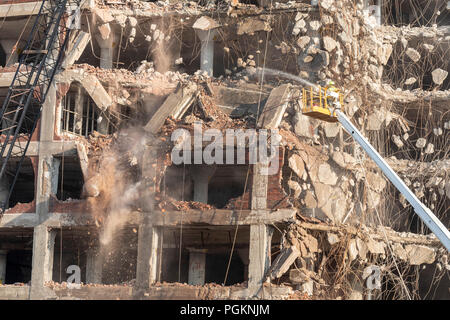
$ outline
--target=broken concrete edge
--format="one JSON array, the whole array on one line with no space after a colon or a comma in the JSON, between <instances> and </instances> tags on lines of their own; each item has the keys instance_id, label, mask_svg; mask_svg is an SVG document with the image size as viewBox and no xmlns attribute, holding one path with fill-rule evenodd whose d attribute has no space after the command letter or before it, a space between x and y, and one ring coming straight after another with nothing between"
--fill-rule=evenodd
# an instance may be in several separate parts
<instances>
[{"instance_id":1,"label":"broken concrete edge","mask_svg":"<svg viewBox=\"0 0 450 320\"><path fill-rule=\"evenodd\" d=\"M295 246L290 246L282 249L270 268L268 272L268 276L270 275L270 279L275 279L279 278L287 272L291 266L300 255L300 250Z\"/></svg>"},{"instance_id":2,"label":"broken concrete edge","mask_svg":"<svg viewBox=\"0 0 450 320\"><path fill-rule=\"evenodd\" d=\"M61 69L65 69L74 64L80 57L84 51L87 45L91 40L91 38L90 34L82 31L76 36L71 49L66 55L61 65Z\"/></svg>"},{"instance_id":3,"label":"broken concrete edge","mask_svg":"<svg viewBox=\"0 0 450 320\"><path fill-rule=\"evenodd\" d=\"M265 287L254 297L249 296L249 292L247 288L239 285L231 286L200 286L161 284L162 285L151 286L147 289L141 289L137 290L135 286L127 285L82 285L76 288L68 288L65 283L54 286L47 284L43 287L42 294L35 294L32 299L81 300L79 299L122 300L129 300L133 299L146 300L174 299L181 300L233 300L264 299L283 300L287 299L292 295L294 291L291 287L287 286L271 284ZM0 296L6 300L25 300L30 299L30 291L31 287L28 285L19 286L9 285L0 286Z\"/></svg>"},{"instance_id":4,"label":"broken concrete edge","mask_svg":"<svg viewBox=\"0 0 450 320\"><path fill-rule=\"evenodd\" d=\"M264 223L268 224L286 222L292 222L297 211L290 209L280 209L276 211L266 210L236 210L216 209L214 210L192 210L186 211L183 215L178 211L167 211L163 212L159 211L148 212L150 221L153 226L177 226L182 225L215 225L219 226L226 225L248 225ZM95 220L90 214L84 213L55 213L50 213L44 224L50 227L73 226L87 226L91 225L95 226ZM36 226L40 223L35 213L15 213L13 214L5 214L0 222L0 228L7 228L18 227L31 228ZM141 223L147 213L135 211L129 213L128 225L137 225Z\"/></svg>"},{"instance_id":5,"label":"broken concrete edge","mask_svg":"<svg viewBox=\"0 0 450 320\"><path fill-rule=\"evenodd\" d=\"M70 84L75 81L81 84L84 89L89 95L100 110L104 111L110 107L113 103L113 101L102 85L98 78L93 75L86 72L82 69L76 69L72 70L66 70L61 73L57 76L57 82Z\"/></svg>"},{"instance_id":6,"label":"broken concrete edge","mask_svg":"<svg viewBox=\"0 0 450 320\"><path fill-rule=\"evenodd\" d=\"M316 224L304 222L298 222L297 224L302 227L311 231L330 232L336 234L342 233L342 232L350 234L354 236L360 236L360 238L365 238L368 234L374 240L385 242L384 234L380 234L379 232L375 231L362 231L355 227L349 226L336 226L324 224ZM441 247L442 245L439 239L425 235L409 233L405 234L391 230L385 230L389 241L402 243L407 244L411 244L426 245L434 247Z\"/></svg>"},{"instance_id":7,"label":"broken concrete edge","mask_svg":"<svg viewBox=\"0 0 450 320\"><path fill-rule=\"evenodd\" d=\"M198 95L197 89L197 85L193 83L189 83L187 86L180 85L176 91L168 96L164 102L158 109L149 122L145 125L144 130L149 133L156 135L163 125L167 118L172 117L175 119L181 118L193 103Z\"/></svg>"},{"instance_id":8,"label":"broken concrete edge","mask_svg":"<svg viewBox=\"0 0 450 320\"><path fill-rule=\"evenodd\" d=\"M258 120L258 127L266 129L277 129L279 126L289 103L289 100L292 94L291 90L292 84L284 84L272 90L262 111Z\"/></svg>"}]
</instances>

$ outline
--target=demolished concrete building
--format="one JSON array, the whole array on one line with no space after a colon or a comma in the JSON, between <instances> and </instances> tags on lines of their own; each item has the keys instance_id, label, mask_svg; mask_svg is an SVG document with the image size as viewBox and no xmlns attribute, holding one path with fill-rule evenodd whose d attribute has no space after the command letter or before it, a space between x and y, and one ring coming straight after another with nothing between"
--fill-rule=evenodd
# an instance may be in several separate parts
<instances>
[{"instance_id":1,"label":"demolished concrete building","mask_svg":"<svg viewBox=\"0 0 450 320\"><path fill-rule=\"evenodd\" d=\"M369 299L450 299L448 252L415 215L412 208L339 124L322 122L302 114L301 88L332 78L344 93L344 111L414 192L448 228L450 192L449 172L450 98L450 13L448 1L428 0L424 6L395 0L373 1L352 0L290 1L108 1L83 1L78 28L72 31L63 60L45 101L37 129L33 135L20 174L0 222L0 299ZM16 71L25 40L42 2L0 0L0 102L4 99ZM265 175L265 164L252 162L251 142L244 139L232 151L232 160L242 151L245 161L224 161L229 154L214 152L215 162L175 163L171 155L179 143L189 147L182 159L211 151L210 141L223 147L229 131L252 132L275 145L274 136L263 134L278 131L281 143L270 150L275 153L276 171ZM376 266L381 273L380 286L370 292L366 284ZM1 182L0 200L5 202L11 181L5 178ZM196 144L195 132L214 132ZM19 163L14 158L7 165L11 172Z\"/></svg>"}]
</instances>

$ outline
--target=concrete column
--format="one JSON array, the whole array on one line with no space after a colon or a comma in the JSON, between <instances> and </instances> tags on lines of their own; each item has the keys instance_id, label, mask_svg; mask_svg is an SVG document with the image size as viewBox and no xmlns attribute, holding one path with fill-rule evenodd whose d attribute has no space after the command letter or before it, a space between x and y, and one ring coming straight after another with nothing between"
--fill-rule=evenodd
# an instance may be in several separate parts
<instances>
[{"instance_id":1,"label":"concrete column","mask_svg":"<svg viewBox=\"0 0 450 320\"><path fill-rule=\"evenodd\" d=\"M160 258L162 254L161 250L162 248L162 229L160 228L145 224L139 225L138 238L138 251L137 262L136 285L139 289L148 289L150 285L160 280Z\"/></svg>"},{"instance_id":2,"label":"concrete column","mask_svg":"<svg viewBox=\"0 0 450 320\"><path fill-rule=\"evenodd\" d=\"M382 14L381 12L382 0L376 0L376 5L370 5L370 1L368 0L364 0L364 10L365 10L368 17L369 17L372 15L375 17L377 25L381 25L382 21Z\"/></svg>"},{"instance_id":3,"label":"concrete column","mask_svg":"<svg viewBox=\"0 0 450 320\"><path fill-rule=\"evenodd\" d=\"M36 213L40 223L34 228L32 266L30 299L37 299L50 298L53 292L48 288L44 287L45 282L52 280L54 249L54 244L56 231L51 230L44 224L48 218L50 194L57 189L57 178L55 178L55 167L58 163L53 158L50 146L53 141L55 117L54 113L56 105L56 85L52 83L43 106L41 117L39 155L39 160L37 176L36 197Z\"/></svg>"},{"instance_id":4,"label":"concrete column","mask_svg":"<svg viewBox=\"0 0 450 320\"><path fill-rule=\"evenodd\" d=\"M108 45L108 46L101 47L101 52L100 59L101 57L100 64L100 68L108 69L112 69L113 67L113 49L112 45Z\"/></svg>"},{"instance_id":5,"label":"concrete column","mask_svg":"<svg viewBox=\"0 0 450 320\"><path fill-rule=\"evenodd\" d=\"M200 64L201 70L206 71L209 76L213 76L213 71L214 49L214 43L213 38L216 34L218 30L196 30L197 35L201 41L201 55L200 60L201 60Z\"/></svg>"},{"instance_id":6,"label":"concrete column","mask_svg":"<svg viewBox=\"0 0 450 320\"><path fill-rule=\"evenodd\" d=\"M248 281L248 277L249 257L249 250L248 248L246 249L238 249L239 258L240 257L244 265L244 281Z\"/></svg>"},{"instance_id":7,"label":"concrete column","mask_svg":"<svg viewBox=\"0 0 450 320\"><path fill-rule=\"evenodd\" d=\"M250 225L249 261L248 272L248 287L250 296L255 296L260 292L265 278L266 273L270 267L270 247L273 228L264 224ZM253 177L251 207L254 211L267 208L267 192L268 176L262 174L261 170L266 165L258 163L253 166Z\"/></svg>"},{"instance_id":8,"label":"concrete column","mask_svg":"<svg viewBox=\"0 0 450 320\"><path fill-rule=\"evenodd\" d=\"M191 171L194 184L194 198L193 200L198 202L207 203L208 201L208 186L210 178L212 177L217 167L211 165L211 166L198 165L193 167Z\"/></svg>"},{"instance_id":9,"label":"concrete column","mask_svg":"<svg viewBox=\"0 0 450 320\"><path fill-rule=\"evenodd\" d=\"M206 71L210 77L213 75L214 46L214 38L217 33L217 29L219 26L216 21L208 17L203 16L194 23L193 27L197 35L201 41L201 51L200 64L201 70Z\"/></svg>"},{"instance_id":10,"label":"concrete column","mask_svg":"<svg viewBox=\"0 0 450 320\"><path fill-rule=\"evenodd\" d=\"M34 228L33 243L32 271L31 280L31 287L32 285L30 299L40 299L48 297L44 290L44 284L47 282L52 280L53 272L54 244L55 243L56 231L50 230L46 225L40 225Z\"/></svg>"},{"instance_id":11,"label":"concrete column","mask_svg":"<svg viewBox=\"0 0 450 320\"><path fill-rule=\"evenodd\" d=\"M189 266L188 283L191 285L205 285L206 250L200 249L189 249Z\"/></svg>"},{"instance_id":12,"label":"concrete column","mask_svg":"<svg viewBox=\"0 0 450 320\"><path fill-rule=\"evenodd\" d=\"M6 274L7 255L7 251L5 250L0 250L0 285L5 284Z\"/></svg>"},{"instance_id":13,"label":"concrete column","mask_svg":"<svg viewBox=\"0 0 450 320\"><path fill-rule=\"evenodd\" d=\"M273 234L273 227L267 225L259 224L250 226L250 241L249 246L248 287L250 295L253 296L257 294L262 287L266 274L270 267L270 256L271 252L270 250L272 234Z\"/></svg>"},{"instance_id":14,"label":"concrete column","mask_svg":"<svg viewBox=\"0 0 450 320\"><path fill-rule=\"evenodd\" d=\"M16 43L16 40L6 39L2 39L0 42L6 55L6 66L9 66L14 64L18 62L18 58L17 49L12 52Z\"/></svg>"},{"instance_id":15,"label":"concrete column","mask_svg":"<svg viewBox=\"0 0 450 320\"><path fill-rule=\"evenodd\" d=\"M103 283L102 282L103 260L99 250L99 248L89 248L86 253L86 283L97 284Z\"/></svg>"},{"instance_id":16,"label":"concrete column","mask_svg":"<svg viewBox=\"0 0 450 320\"><path fill-rule=\"evenodd\" d=\"M115 42L114 41L115 37L112 31L110 31L109 34L96 35L96 39L99 45L101 50L100 55L100 67L106 69L112 69L113 67L113 62Z\"/></svg>"},{"instance_id":17,"label":"concrete column","mask_svg":"<svg viewBox=\"0 0 450 320\"><path fill-rule=\"evenodd\" d=\"M50 178L51 194L56 195L58 191L58 190L59 170L61 161L59 158L52 157L51 162L51 167L49 167L50 173Z\"/></svg>"}]
</instances>

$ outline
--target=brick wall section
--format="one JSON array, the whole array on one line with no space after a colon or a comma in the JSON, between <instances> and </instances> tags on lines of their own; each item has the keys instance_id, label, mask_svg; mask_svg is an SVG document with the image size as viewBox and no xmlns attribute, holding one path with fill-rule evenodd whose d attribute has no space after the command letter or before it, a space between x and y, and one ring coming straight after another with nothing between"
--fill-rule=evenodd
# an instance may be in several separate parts
<instances>
[{"instance_id":1,"label":"brick wall section","mask_svg":"<svg viewBox=\"0 0 450 320\"><path fill-rule=\"evenodd\" d=\"M267 205L268 209L274 209L285 208L290 207L290 203L288 199L288 195L283 191L281 184L282 174L282 170L284 163L284 149L280 147L279 154L279 162L278 171L276 174L268 176L268 184Z\"/></svg>"},{"instance_id":2,"label":"brick wall section","mask_svg":"<svg viewBox=\"0 0 450 320\"><path fill-rule=\"evenodd\" d=\"M0 5L15 4L24 3L37 2L39 1L33 0L0 0Z\"/></svg>"}]
</instances>

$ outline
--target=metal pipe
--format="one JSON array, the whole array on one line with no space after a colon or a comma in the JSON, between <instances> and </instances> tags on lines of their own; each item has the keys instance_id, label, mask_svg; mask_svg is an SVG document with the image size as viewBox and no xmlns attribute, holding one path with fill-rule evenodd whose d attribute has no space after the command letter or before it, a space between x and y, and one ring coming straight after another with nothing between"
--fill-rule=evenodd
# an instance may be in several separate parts
<instances>
[{"instance_id":1,"label":"metal pipe","mask_svg":"<svg viewBox=\"0 0 450 320\"><path fill-rule=\"evenodd\" d=\"M402 194L413 207L415 212L448 250L450 252L450 232L442 223L416 196L406 185L402 180L375 149L351 122L340 109L335 110L339 121L350 135L351 135L366 152L369 156L377 165L381 169L385 175Z\"/></svg>"}]
</instances>

